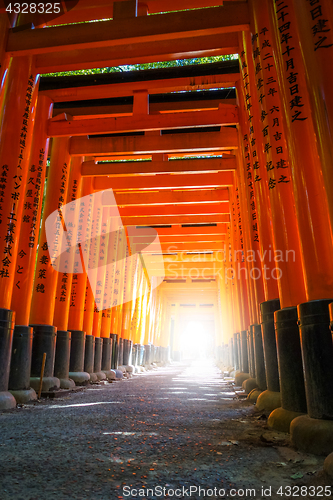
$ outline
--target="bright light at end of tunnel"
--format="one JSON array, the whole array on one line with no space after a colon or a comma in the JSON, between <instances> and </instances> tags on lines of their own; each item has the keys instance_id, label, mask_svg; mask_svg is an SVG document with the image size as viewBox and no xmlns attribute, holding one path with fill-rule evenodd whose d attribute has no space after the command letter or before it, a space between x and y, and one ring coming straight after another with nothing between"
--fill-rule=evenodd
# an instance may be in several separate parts
<instances>
[{"instance_id":1,"label":"bright light at end of tunnel","mask_svg":"<svg viewBox=\"0 0 333 500\"><path fill-rule=\"evenodd\" d=\"M214 340L212 334L205 329L203 325L200 321L191 320L188 323L184 331L180 335L180 346L184 356L192 358L201 357L207 357L212 355L213 341Z\"/></svg>"}]
</instances>

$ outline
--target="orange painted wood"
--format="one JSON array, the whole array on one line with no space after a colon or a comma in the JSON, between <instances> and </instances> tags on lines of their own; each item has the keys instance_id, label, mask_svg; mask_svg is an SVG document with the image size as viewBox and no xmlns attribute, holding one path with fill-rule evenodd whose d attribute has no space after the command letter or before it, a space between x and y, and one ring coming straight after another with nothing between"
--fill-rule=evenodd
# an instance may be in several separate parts
<instances>
[{"instance_id":1,"label":"orange painted wood","mask_svg":"<svg viewBox=\"0 0 333 500\"><path fill-rule=\"evenodd\" d=\"M208 111L188 112L172 114L154 115L133 114L131 117L107 118L61 121L51 119L48 124L48 135L51 137L80 136L95 134L120 133L139 131L146 131L205 126L234 125L238 124L238 117L237 108L231 105L224 105L221 109L214 111Z\"/></svg>"},{"instance_id":2,"label":"orange painted wood","mask_svg":"<svg viewBox=\"0 0 333 500\"><path fill-rule=\"evenodd\" d=\"M146 90L149 95L178 91L187 91L200 90L214 88L222 88L230 86L234 86L235 81L239 80L239 73L231 73L227 74L216 74L202 76L184 77L155 80L154 79L142 81L116 83L112 83L112 73L110 76L110 83L91 86L51 89L40 92L49 96L56 102L61 102L81 100L89 100L93 94L98 92L98 98L102 99L132 95L136 92L142 90ZM184 106L185 110L188 103L149 103L150 114L151 113L161 109L170 109L171 106ZM132 112L132 105L118 105L116 106L108 106L108 109L120 109L124 112ZM212 101L210 105L218 109L219 102ZM209 103L204 101L202 103L206 108ZM105 114L107 110L103 109L101 114ZM190 103L191 107L196 103ZM117 112L116 110L111 112Z\"/></svg>"},{"instance_id":3,"label":"orange painted wood","mask_svg":"<svg viewBox=\"0 0 333 500\"><path fill-rule=\"evenodd\" d=\"M65 203L68 188L70 155L68 151L69 139L67 138L54 139L51 155L51 165L49 170L47 191L45 200L41 232L40 236L35 277L30 316L30 324L39 324L52 325L55 303L55 298L58 274L58 271L52 267L51 260L56 256L61 244L61 235L59 236L58 245L54 244L49 247L46 237L45 224L46 218Z\"/></svg>"},{"instance_id":4,"label":"orange painted wood","mask_svg":"<svg viewBox=\"0 0 333 500\"><path fill-rule=\"evenodd\" d=\"M220 151L232 149L238 147L237 133L235 129L225 127L219 132L170 134L159 136L148 136L144 137L140 136L126 137L102 137L94 138L74 137L71 139L70 154L76 156L100 156L110 154L131 154L136 153L141 154L191 152L196 153L203 151Z\"/></svg>"},{"instance_id":5,"label":"orange painted wood","mask_svg":"<svg viewBox=\"0 0 333 500\"><path fill-rule=\"evenodd\" d=\"M97 276L95 294L95 302L96 306L94 310L93 325L93 336L101 336L102 317L103 303L107 270L106 267L109 249L109 240L111 225L111 220L109 217L109 210L104 206L102 217L102 224L99 250ZM107 338L108 334L106 334Z\"/></svg>"},{"instance_id":6,"label":"orange painted wood","mask_svg":"<svg viewBox=\"0 0 333 500\"><path fill-rule=\"evenodd\" d=\"M83 327L84 312L87 281L87 274L85 268L83 273L74 273L72 282L71 293L71 298L68 323L68 330L77 330L82 331ZM86 204L86 209L87 213L82 214L82 219L78 221L82 223L82 233L86 239L82 244L82 254L89 253L90 240L91 234L91 215L89 218L89 210L92 214L93 206L93 198L91 195L90 202ZM82 180L82 196L88 196L93 192L92 185L92 181L89 177Z\"/></svg>"},{"instance_id":7,"label":"orange painted wood","mask_svg":"<svg viewBox=\"0 0 333 500\"><path fill-rule=\"evenodd\" d=\"M214 242L188 242L184 241L183 243L161 243L161 247L163 252L169 253L180 252L187 251L185 252L196 251L218 251L222 250L224 243Z\"/></svg>"},{"instance_id":8,"label":"orange painted wood","mask_svg":"<svg viewBox=\"0 0 333 500\"><path fill-rule=\"evenodd\" d=\"M154 43L159 40L174 40L178 38L189 38L201 33L208 35L219 34L249 29L249 15L247 3L240 3L236 5L229 3L223 7L209 8L202 10L179 12L114 21L104 21L97 23L92 23L52 27L47 29L27 30L20 32L10 33L8 38L7 51L12 55L30 55L60 51L86 49L93 47L105 47L130 43L134 44L142 41Z\"/></svg>"},{"instance_id":9,"label":"orange painted wood","mask_svg":"<svg viewBox=\"0 0 333 500\"><path fill-rule=\"evenodd\" d=\"M9 310L14 283L14 279L17 268L17 255L25 191L29 165L29 159L35 115L35 109L38 85L38 80L33 73L32 58L21 58L10 61L6 84L3 94L3 104L0 119L1 140L0 145L0 177L1 181L0 198L0 239L1 243L0 248L0 307Z\"/></svg>"},{"instance_id":10,"label":"orange painted wood","mask_svg":"<svg viewBox=\"0 0 333 500\"><path fill-rule=\"evenodd\" d=\"M199 225L195 227L184 227L180 224L175 224L170 227L159 227L155 228L160 238L166 237L166 238L175 236L179 235L185 237L195 235L214 235L225 234L226 230L226 223L217 223L216 225L212 226ZM141 229L145 235L144 230L146 229L138 227L137 232L139 238L140 234Z\"/></svg>"},{"instance_id":11,"label":"orange painted wood","mask_svg":"<svg viewBox=\"0 0 333 500\"><path fill-rule=\"evenodd\" d=\"M113 298L114 282L116 278L116 266L114 263L117 261L117 255L119 246L118 243L119 232L118 229L117 222L111 219L111 225L109 238L108 253L108 263L115 265L113 265L107 268L106 272L105 285L103 307L102 316L101 333L101 337L108 337L112 331L111 332L112 309Z\"/></svg>"},{"instance_id":12,"label":"orange painted wood","mask_svg":"<svg viewBox=\"0 0 333 500\"><path fill-rule=\"evenodd\" d=\"M229 214L229 204L225 202L223 203L202 203L196 204L188 203L176 205L166 205L162 206L158 205L153 205L143 206L143 205L131 207L132 206L123 207L119 206L119 212L121 217L128 217L157 216L164 216L172 218L173 216L199 214L197 215L208 214Z\"/></svg>"},{"instance_id":13,"label":"orange painted wood","mask_svg":"<svg viewBox=\"0 0 333 500\"><path fill-rule=\"evenodd\" d=\"M112 47L96 48L89 48L78 51L73 48L64 52L58 51L36 55L36 69L43 74L47 73L85 69L109 67L130 64L139 64L173 60L177 59L194 58L228 55L237 53L237 38L235 33L223 33L219 35L207 35L201 34L191 38L185 38L157 41L156 42L128 43L124 45L116 45ZM229 78L225 78L223 87L230 87L234 86L235 80L231 74ZM208 84L206 88L212 88L212 84Z\"/></svg>"},{"instance_id":14,"label":"orange painted wood","mask_svg":"<svg viewBox=\"0 0 333 500\"><path fill-rule=\"evenodd\" d=\"M173 216L172 223L177 224L188 224L211 223L222 223L227 222L231 219L229 214L218 214L216 215L191 215ZM150 216L148 217L123 217L122 221L125 226L135 226L144 225L153 226L157 224L170 224L170 219L166 216Z\"/></svg>"},{"instance_id":15,"label":"orange painted wood","mask_svg":"<svg viewBox=\"0 0 333 500\"><path fill-rule=\"evenodd\" d=\"M245 86L248 82L250 89L256 89L257 82L255 76L255 67L252 56L252 48L251 37L249 33L243 33L240 51L245 50L245 54L242 59L242 62L246 61L247 65L248 77L245 76L246 72L242 70L244 84L241 89L243 93L239 96L240 104L245 109L248 101L251 105L250 112L246 110L246 117L244 133L248 135L249 151L252 161L250 160L251 166L251 170L247 170L248 161L244 157L244 166L247 185L252 184L255 195L256 210L250 212L252 216L256 213L256 220L258 228L257 232L259 237L259 245L262 262L257 266L262 268L262 275L270 277L263 280L265 295L265 300L271 300L279 297L279 292L277 283L277 279L270 279L271 273L277 273L277 265L275 261L269 257L269 250L274 247L271 218L271 212L269 190L267 179L266 158L264 153L267 143L262 131L263 127L263 122L258 100L252 97L248 98L248 92ZM249 172L251 173L251 179L248 178ZM267 272L265 275L265 268Z\"/></svg>"},{"instance_id":16,"label":"orange painted wood","mask_svg":"<svg viewBox=\"0 0 333 500\"><path fill-rule=\"evenodd\" d=\"M269 189L271 212L271 221L275 246L284 256L292 249L293 257L289 259L281 259L278 266L282 274L278 281L279 293L281 308L294 306L306 301L298 228L294 206L294 200L292 183L290 182L291 170L282 111L283 107L280 93L271 91L279 88L268 83L270 77L276 84L278 80L275 66L266 67L264 59L265 55L262 51L257 57L262 69L257 73L257 81L262 81L262 87L257 95L259 99L261 91L264 96L261 99L261 111L269 114L264 121L267 132L266 140L273 146L266 153L266 165L270 165L267 174L267 181L276 187ZM260 0L253 5L253 11L255 30L259 35L253 46L253 51L267 41L273 46L272 30L262 31L264 27L269 26L269 17L268 6L265 0ZM289 182L285 183L276 182L283 174ZM285 162L283 170L276 168L282 163L281 158ZM269 109L275 109L275 113L267 113ZM282 150L284 153L282 157L278 152Z\"/></svg>"},{"instance_id":17,"label":"orange painted wood","mask_svg":"<svg viewBox=\"0 0 333 500\"><path fill-rule=\"evenodd\" d=\"M329 217L330 213L328 198L331 194L326 188L319 154L318 141L314 140L315 135L314 118L310 95L305 76L306 71L317 71L317 67L304 68L302 53L297 26L297 20L291 2L287 0L290 28L289 32L293 39L293 74L297 73L297 86L298 94L292 97L300 96L302 107L287 107L285 115L286 135L290 160L296 212L300 238L307 300L323 299L331 296L333 285L333 262L332 258L333 246L331 235L332 222ZM287 55L280 44L280 25L279 14L275 12L273 21L276 45L276 53L279 62L278 66L279 86L284 102L290 102L290 94L289 73L286 68Z\"/></svg>"},{"instance_id":18,"label":"orange painted wood","mask_svg":"<svg viewBox=\"0 0 333 500\"><path fill-rule=\"evenodd\" d=\"M46 23L49 26L61 24L75 23L108 18L113 18L113 2L99 0L93 4L89 1L85 0L79 0L78 4L71 10L58 17L57 18ZM187 0L180 2L160 0L146 0L144 5L147 5L149 13L155 13L171 11L175 11L179 9L197 8L219 6L221 5L221 0Z\"/></svg>"},{"instance_id":19,"label":"orange painted wood","mask_svg":"<svg viewBox=\"0 0 333 500\"><path fill-rule=\"evenodd\" d=\"M87 280L85 304L85 309L83 323L83 329L87 335L93 335L99 337L100 333L93 330L94 317L95 313L95 301L97 284L98 266L101 238L98 236L101 234L102 216L103 208L98 203L94 203L91 228L91 242L89 250L89 255L86 262L88 279Z\"/></svg>"},{"instance_id":20,"label":"orange painted wood","mask_svg":"<svg viewBox=\"0 0 333 500\"><path fill-rule=\"evenodd\" d=\"M67 331L69 312L71 300L71 291L73 275L73 271L75 267L75 262L78 257L73 251L67 254L66 263L68 267L68 272L58 272L53 321L53 324L59 331ZM82 185L81 166L83 158L76 157L71 160L69 181L67 197L67 203L71 203L80 198ZM66 227L67 232L71 241L73 247L77 239L80 214L79 213L79 205L77 205L74 211L75 215L73 218L72 227Z\"/></svg>"},{"instance_id":21,"label":"orange painted wood","mask_svg":"<svg viewBox=\"0 0 333 500\"><path fill-rule=\"evenodd\" d=\"M160 243L183 243L185 239L187 242L221 242L225 240L225 235L219 234L221 235L204 235L180 236L159 236ZM149 242L149 238L139 237L134 239L134 243L140 244L141 243Z\"/></svg>"},{"instance_id":22,"label":"orange painted wood","mask_svg":"<svg viewBox=\"0 0 333 500\"><path fill-rule=\"evenodd\" d=\"M53 113L53 117L64 114L64 112L72 116L74 120L82 117L97 118L123 116L131 116L133 108L132 104L116 105L94 106L75 107L75 108L68 104L68 107L60 109L54 109ZM210 110L217 110L221 101L217 100L201 101L195 101L167 103L150 103L150 114L161 114L175 112ZM225 99L222 103L227 104L236 105L236 99ZM63 93L65 94L63 98L60 96L57 100L62 102L62 98L64 101L71 100L71 94L66 98L67 93ZM73 100L76 100L75 93L75 89L67 89L68 93L73 90ZM52 90L48 91L41 91L40 94L47 94L53 92ZM174 90L190 90L192 89L180 87ZM157 93L160 93L159 89L157 89ZM87 97L91 96L91 92ZM92 92L95 92L94 87Z\"/></svg>"},{"instance_id":23,"label":"orange painted wood","mask_svg":"<svg viewBox=\"0 0 333 500\"><path fill-rule=\"evenodd\" d=\"M125 206L148 205L157 206L155 205L184 204L194 203L198 204L217 203L225 202L226 206L229 199L228 190L223 188L217 188L213 189L205 189L180 191L182 190L168 191L164 190L160 192L143 192L127 193L115 192L115 198L116 204L123 207Z\"/></svg>"},{"instance_id":24,"label":"orange painted wood","mask_svg":"<svg viewBox=\"0 0 333 500\"><path fill-rule=\"evenodd\" d=\"M153 176L143 177L117 178L97 177L94 181L94 189L97 191L111 188L115 191L124 190L122 191L141 190L187 188L212 188L232 185L234 177L232 172L228 171L223 172L208 174L182 174L176 175L164 174Z\"/></svg>"},{"instance_id":25,"label":"orange painted wood","mask_svg":"<svg viewBox=\"0 0 333 500\"><path fill-rule=\"evenodd\" d=\"M39 228L40 224L45 177L47 154L49 144L49 140L46 134L46 123L48 118L52 112L52 103L50 99L46 97L39 96L38 100L31 151L29 162L28 183L27 188L24 194L24 203L22 215L22 222L19 239L18 248L18 257L14 281L15 284L13 290L10 308L16 312L16 324L21 325L28 326L32 296L35 269L38 235L37 229L33 230L32 224ZM31 195L38 199L37 207L30 201L33 199ZM30 194L30 185L33 189Z\"/></svg>"},{"instance_id":26,"label":"orange painted wood","mask_svg":"<svg viewBox=\"0 0 333 500\"><path fill-rule=\"evenodd\" d=\"M91 175L95 177L102 176L120 176L157 173L188 172L221 171L236 169L236 162L234 157L227 157L225 158L193 159L189 160L156 161L144 162L97 164L93 161L84 162L82 166L82 175L85 176Z\"/></svg>"}]
</instances>

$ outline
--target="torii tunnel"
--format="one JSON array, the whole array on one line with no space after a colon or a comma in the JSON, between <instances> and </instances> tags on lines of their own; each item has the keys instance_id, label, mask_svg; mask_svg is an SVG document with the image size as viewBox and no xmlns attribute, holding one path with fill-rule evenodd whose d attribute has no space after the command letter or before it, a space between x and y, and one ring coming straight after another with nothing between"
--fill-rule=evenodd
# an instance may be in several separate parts
<instances>
[{"instance_id":1,"label":"torii tunnel","mask_svg":"<svg viewBox=\"0 0 333 500\"><path fill-rule=\"evenodd\" d=\"M53 13L32 12L31 4L2 4L0 15L0 107L0 243L0 408L5 409L35 398L41 376L43 392L116 376L118 366L138 370L149 363L179 360L186 349L208 350L225 371L234 372L259 409L270 411L269 427L290 432L294 446L312 451L312 445L333 452L333 350L330 323L333 319L333 6L331 0L122 0L61 2ZM232 55L216 62L126 72L126 65ZM120 67L123 71L89 74L89 69ZM87 69L86 75L45 75Z\"/></svg>"}]
</instances>

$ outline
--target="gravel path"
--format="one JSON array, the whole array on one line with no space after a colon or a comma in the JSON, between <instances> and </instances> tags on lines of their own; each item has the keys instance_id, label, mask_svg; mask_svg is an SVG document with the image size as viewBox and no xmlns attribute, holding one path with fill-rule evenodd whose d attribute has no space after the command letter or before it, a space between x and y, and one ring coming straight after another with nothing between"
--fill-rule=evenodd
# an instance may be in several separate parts
<instances>
[{"instance_id":1,"label":"gravel path","mask_svg":"<svg viewBox=\"0 0 333 500\"><path fill-rule=\"evenodd\" d=\"M276 495L278 487L291 485L330 484L320 471L324 458L298 453L290 447L288 435L267 431L265 417L255 413L253 406L237 398L231 380L224 380L217 368L201 361L191 364L177 364L135 376L131 379L109 384L93 386L60 399L43 401L0 413L0 500L89 500L181 498L222 498L222 489L229 496L232 489L256 489L255 496L249 492L241 493L235 498L288 498ZM272 495L262 493L262 486L266 489L272 486Z\"/></svg>"}]
</instances>

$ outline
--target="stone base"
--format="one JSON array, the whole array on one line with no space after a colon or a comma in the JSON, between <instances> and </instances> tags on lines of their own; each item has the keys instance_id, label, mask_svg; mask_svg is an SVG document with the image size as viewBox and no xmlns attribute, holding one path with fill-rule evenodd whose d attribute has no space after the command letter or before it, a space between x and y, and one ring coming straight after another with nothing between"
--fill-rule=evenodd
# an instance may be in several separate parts
<instances>
[{"instance_id":1,"label":"stone base","mask_svg":"<svg viewBox=\"0 0 333 500\"><path fill-rule=\"evenodd\" d=\"M75 381L69 378L70 379L60 379L60 388L63 389L71 389L75 387Z\"/></svg>"},{"instance_id":2,"label":"stone base","mask_svg":"<svg viewBox=\"0 0 333 500\"><path fill-rule=\"evenodd\" d=\"M116 375L115 370L103 370L103 372L106 376L107 380L114 380L116 379Z\"/></svg>"},{"instance_id":3,"label":"stone base","mask_svg":"<svg viewBox=\"0 0 333 500\"><path fill-rule=\"evenodd\" d=\"M154 370L153 369L153 365L151 364L145 364L144 367L146 371Z\"/></svg>"},{"instance_id":4,"label":"stone base","mask_svg":"<svg viewBox=\"0 0 333 500\"><path fill-rule=\"evenodd\" d=\"M281 399L280 392L275 392L267 390L260 394L257 400L256 405L257 410L262 411L267 411L271 412L277 408L281 407Z\"/></svg>"},{"instance_id":5,"label":"stone base","mask_svg":"<svg viewBox=\"0 0 333 500\"><path fill-rule=\"evenodd\" d=\"M16 401L13 395L8 391L4 391L0 392L0 410L4 410L16 408Z\"/></svg>"},{"instance_id":6,"label":"stone base","mask_svg":"<svg viewBox=\"0 0 333 500\"><path fill-rule=\"evenodd\" d=\"M87 385L90 380L90 376L89 373L85 372L69 372L69 376L75 383L75 385L79 386L83 386Z\"/></svg>"},{"instance_id":7,"label":"stone base","mask_svg":"<svg viewBox=\"0 0 333 500\"><path fill-rule=\"evenodd\" d=\"M281 432L290 433L290 427L292 420L300 416L304 415L303 413L290 411L281 407L274 410L269 416L267 424L268 428L276 430Z\"/></svg>"},{"instance_id":8,"label":"stone base","mask_svg":"<svg viewBox=\"0 0 333 500\"><path fill-rule=\"evenodd\" d=\"M17 404L23 404L33 400L37 400L37 395L34 389L30 388L32 389L26 390L10 390L9 392L13 395L15 399Z\"/></svg>"},{"instance_id":9,"label":"stone base","mask_svg":"<svg viewBox=\"0 0 333 500\"><path fill-rule=\"evenodd\" d=\"M331 478L333 478L333 453L329 454L331 455L328 455L324 462L324 472Z\"/></svg>"},{"instance_id":10,"label":"stone base","mask_svg":"<svg viewBox=\"0 0 333 500\"><path fill-rule=\"evenodd\" d=\"M236 378L237 374L240 373L239 370L235 371L237 370L232 370L231 372L230 370L229 376L233 378Z\"/></svg>"},{"instance_id":11,"label":"stone base","mask_svg":"<svg viewBox=\"0 0 333 500\"><path fill-rule=\"evenodd\" d=\"M126 373L126 367L123 365L119 365L117 369L123 373Z\"/></svg>"},{"instance_id":12,"label":"stone base","mask_svg":"<svg viewBox=\"0 0 333 500\"><path fill-rule=\"evenodd\" d=\"M254 389L248 394L247 401L248 401L255 404L256 403L258 398L262 392L260 389Z\"/></svg>"},{"instance_id":13,"label":"stone base","mask_svg":"<svg viewBox=\"0 0 333 500\"><path fill-rule=\"evenodd\" d=\"M248 373L241 372L237 372L236 376L235 377L235 384L237 387L241 387L244 381L250 378L250 374Z\"/></svg>"},{"instance_id":14,"label":"stone base","mask_svg":"<svg viewBox=\"0 0 333 500\"><path fill-rule=\"evenodd\" d=\"M92 383L97 383L99 380L96 373L89 373L90 377L90 378L89 382Z\"/></svg>"},{"instance_id":15,"label":"stone base","mask_svg":"<svg viewBox=\"0 0 333 500\"><path fill-rule=\"evenodd\" d=\"M242 387L245 391L246 394L248 394L253 390L258 388L258 385L255 378L249 378L243 381Z\"/></svg>"},{"instance_id":16,"label":"stone base","mask_svg":"<svg viewBox=\"0 0 333 500\"><path fill-rule=\"evenodd\" d=\"M122 379L123 377L123 372L121 370L117 369L115 370L116 374L116 379Z\"/></svg>"},{"instance_id":17,"label":"stone base","mask_svg":"<svg viewBox=\"0 0 333 500\"><path fill-rule=\"evenodd\" d=\"M307 415L306 415L295 418L292 422L290 427L291 441L294 446L299 450L317 455L327 455L331 453L333 449L333 420L315 419L311 418Z\"/></svg>"},{"instance_id":18,"label":"stone base","mask_svg":"<svg viewBox=\"0 0 333 500\"><path fill-rule=\"evenodd\" d=\"M42 390L43 392L47 392L52 390L56 390L60 388L60 381L58 378L54 377L44 377L43 380L42 386ZM30 380L30 385L38 394L40 382L40 377L31 377Z\"/></svg>"},{"instance_id":19,"label":"stone base","mask_svg":"<svg viewBox=\"0 0 333 500\"><path fill-rule=\"evenodd\" d=\"M129 373L133 374L135 370L135 367L132 365L126 365L125 368L126 368L126 372Z\"/></svg>"},{"instance_id":20,"label":"stone base","mask_svg":"<svg viewBox=\"0 0 333 500\"><path fill-rule=\"evenodd\" d=\"M95 373L99 381L100 380L106 380L106 378L107 378L105 373L102 371L98 372Z\"/></svg>"}]
</instances>

